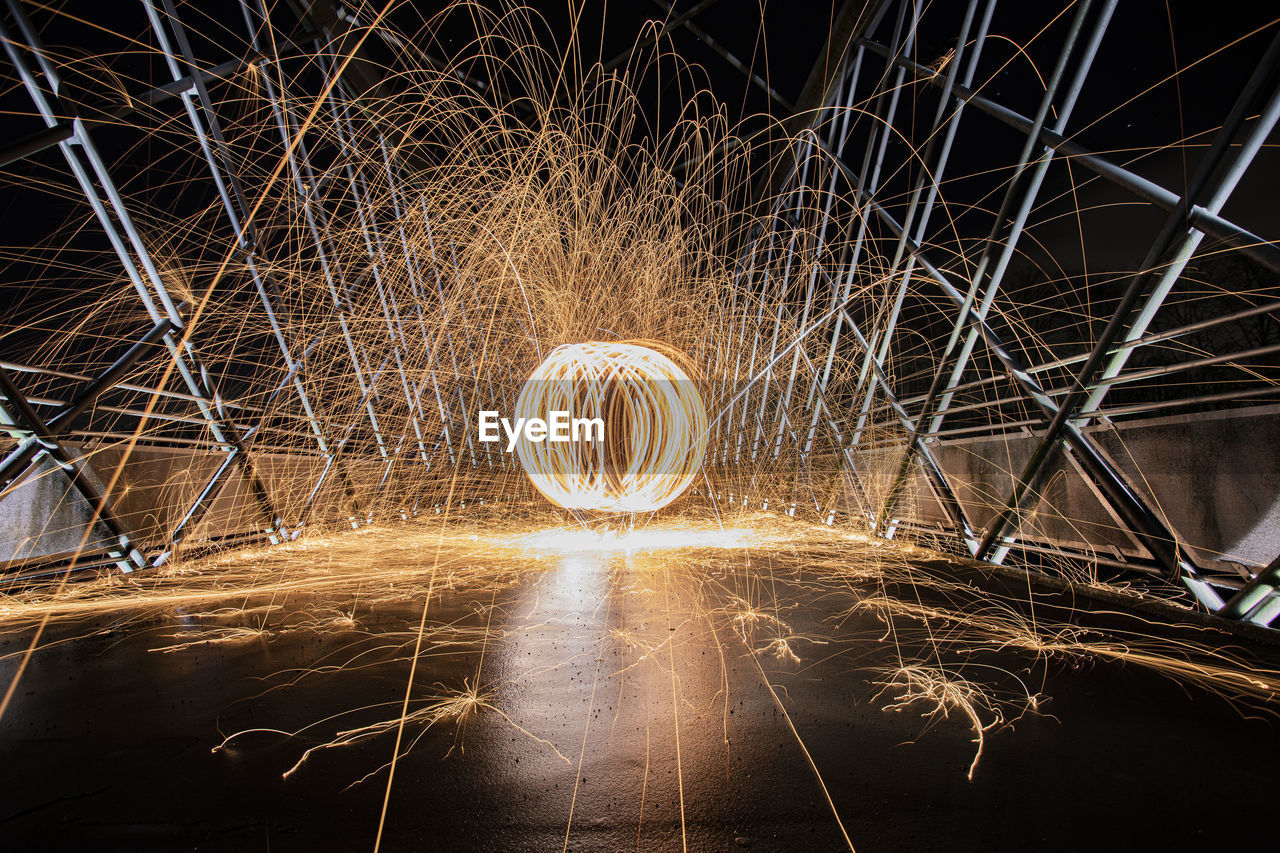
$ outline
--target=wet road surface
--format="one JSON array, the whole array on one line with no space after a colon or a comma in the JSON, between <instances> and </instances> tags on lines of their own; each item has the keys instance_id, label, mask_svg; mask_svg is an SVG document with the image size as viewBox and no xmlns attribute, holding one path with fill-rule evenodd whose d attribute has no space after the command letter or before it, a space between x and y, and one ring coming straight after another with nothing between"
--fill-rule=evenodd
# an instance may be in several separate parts
<instances>
[{"instance_id":1,"label":"wet road surface","mask_svg":"<svg viewBox=\"0 0 1280 853\"><path fill-rule=\"evenodd\" d=\"M1274 721L1247 718L1225 700L1137 667L1106 660L1030 662L1018 652L986 652L977 665L953 642L945 653L991 673L992 690L1016 697L1023 683L1041 702L1012 726L989 730L971 782L976 734L961 711L929 717L927 703L890 711L895 694L880 681L904 660L942 659L928 628L898 631L874 608L849 611L850 596L891 593L928 604L948 599L936 590L896 589L880 580L834 585L808 577L804 549L762 558L748 549L613 550L562 548L537 556L537 567L494 582L468 583L466 566L435 587L408 707L421 713L404 726L380 842L385 851L842 850L1055 850L1216 849L1268 841L1277 741ZM352 624L316 622L314 613L346 613L348 597L291 593L272 600L268 623L295 629L180 648L169 611L120 630L70 639L36 653L0 730L0 850L373 850L397 725L312 754L286 778L306 749L399 716L424 597L415 593L358 606ZM15 635L1 647L6 684L24 641ZM72 633L111 628L104 620Z\"/></svg>"}]
</instances>

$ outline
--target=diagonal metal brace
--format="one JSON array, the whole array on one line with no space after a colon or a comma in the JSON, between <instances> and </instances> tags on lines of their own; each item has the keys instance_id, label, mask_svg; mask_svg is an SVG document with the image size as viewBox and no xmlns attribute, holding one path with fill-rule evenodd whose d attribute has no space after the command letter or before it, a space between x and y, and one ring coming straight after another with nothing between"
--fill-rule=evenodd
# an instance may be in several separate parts
<instances>
[{"instance_id":1,"label":"diagonal metal brace","mask_svg":"<svg viewBox=\"0 0 1280 853\"><path fill-rule=\"evenodd\" d=\"M62 446L57 437L41 419L22 392L16 385L8 371L0 366L0 391L12 407L22 428L30 429L39 441L42 450L47 453L66 474L74 487L93 508L93 514L88 525L90 532L95 522L100 521L107 527L118 547L111 551L122 571L129 572L148 565L124 522L114 511L107 496L79 465L74 457Z\"/></svg>"},{"instance_id":2,"label":"diagonal metal brace","mask_svg":"<svg viewBox=\"0 0 1280 853\"><path fill-rule=\"evenodd\" d=\"M119 383L150 349L160 343L164 336L177 328L169 318L164 318L101 374L87 385L76 397L47 423L47 430L54 435L63 435L80 415L89 409L101 395ZM0 462L0 499L6 495L29 467L46 448L34 431L31 436L23 441ZM184 303L178 307L183 311L189 303Z\"/></svg>"}]
</instances>

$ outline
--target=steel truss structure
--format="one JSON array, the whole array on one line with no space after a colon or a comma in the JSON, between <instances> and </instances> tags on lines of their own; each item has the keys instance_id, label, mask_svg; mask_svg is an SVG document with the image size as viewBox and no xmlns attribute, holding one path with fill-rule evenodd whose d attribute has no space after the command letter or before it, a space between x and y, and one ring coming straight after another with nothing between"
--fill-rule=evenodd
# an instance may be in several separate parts
<instances>
[{"instance_id":1,"label":"steel truss structure","mask_svg":"<svg viewBox=\"0 0 1280 853\"><path fill-rule=\"evenodd\" d=\"M1172 498L1125 453L1127 430L1278 416L1265 402L1280 393L1280 337L1251 340L1239 330L1280 316L1280 248L1274 214L1254 227L1227 216L1238 190L1256 174L1280 116L1280 29L1274 23L1227 47L1258 56L1247 79L1220 81L1229 98L1213 133L1162 142L1191 152L1176 187L1148 168L1151 150L1108 150L1087 94L1132 33L1115 0L1046 5L1035 28L1017 43L1006 37L998 0L929 6L893 0L846 3L789 125L799 130L761 185L762 222L738 247L736 291L760 307L734 330L714 368L708 470L723 471L791 457L801 471L835 471L836 489L760 483L734 494L711 481L705 493L722 501L803 508L829 523L864 523L882 537L909 534L976 559L1076 577L1075 564L1158 587L1222 616L1268 626L1280 613L1280 560L1227 552L1231 543L1202 543L1170 509ZM69 544L28 541L9 555L10 572L21 576L67 562L130 571L164 565L185 542L210 547L291 540L309 525L411 517L439 505L439 492L420 485L441 470L511 474L509 461L472 442L474 403L445 375L487 382L475 358L476 320L463 311L435 330L422 321L422 304L444 298L459 261L402 175L407 166L354 97L374 84L351 50L368 20L334 5L285 24L259 0L241 2L247 55L209 61L206 44L183 25L192 11L177 0L140 2L163 65L151 89L93 110L22 1L8 0L0 35L32 125L0 151L5 169L58 170L78 187L95 228L95 267L134 291L130 308L106 315L134 342L69 350L66 364L0 360L3 426L11 438L0 466L3 499L20 501L42 473L65 472L67 501L79 507ZM191 181L216 199L221 221L203 223L224 265L208 278L233 291L256 325L231 344L201 340L192 316L205 308L209 280L179 281L138 221L129 185L146 168L120 156L122 134L140 134L180 149ZM272 149L310 259L305 275L323 296L301 307L289 296L271 241L280 238L247 189L253 156ZM1104 269L1050 269L1043 259L1098 233L1086 220L1119 203L1141 210L1110 243L1134 250L1127 267ZM260 88L262 136L249 142L227 136L219 87L232 77ZM681 9L663 3L670 30L688 28L780 105L793 105L694 23L708 2ZM118 458L137 449L151 464L185 469L187 478L139 488ZM318 97L334 134L312 142L293 85ZM357 269L336 248L338 220L359 222L365 256ZM345 376L348 421L316 394L320 376ZM236 361L236 347L270 354L271 376ZM1258 285L1206 280L1203 268L1248 273ZM1264 510L1280 499L1280 481L1253 498ZM1082 520L1068 502L1089 501L1098 520ZM814 215L817 227L798 237L799 217ZM375 137L380 151L353 150ZM423 370L418 350L435 353Z\"/></svg>"},{"instance_id":2,"label":"steel truss structure","mask_svg":"<svg viewBox=\"0 0 1280 853\"><path fill-rule=\"evenodd\" d=\"M1221 216L1280 119L1280 33L1269 27L1269 43L1247 80L1235 81L1234 101L1179 192L1083 145L1074 128L1088 129L1097 117L1073 120L1077 103L1106 44L1132 36L1112 25L1118 2L1080 2L1046 12L1042 36L1054 32L1051 70L1026 115L985 94L1009 57L989 57L997 3L972 0L958 21L908 2L864 7L841 66L783 184L782 207L803 193L832 194L838 176L855 192L857 233L846 269L849 282L870 264L865 256L880 248L885 302L863 320L851 316L833 287L829 355L820 376L828 376L841 333L854 336L864 355L843 452L851 472L869 447L866 425L879 414L900 422L901 432L873 449L891 451L890 475L877 494L863 493L871 526L889 538L902 526L943 531L975 559L1001 563L1013 554L1099 561L1099 552L1066 547L1060 538L1037 536L1026 522L1045 498L1047 480L1054 473L1083 480L1134 545L1115 567L1158 574L1186 588L1206 610L1267 625L1280 613L1275 591L1277 562L1236 573L1202 565L1160 507L1161 498L1119 466L1097 436L1143 414L1194 413L1223 402L1238 405L1276 395L1275 343L1232 351L1206 350L1194 344L1156 366L1125 370L1153 349L1260 317L1275 323L1274 284L1266 295L1249 292L1214 305L1216 316L1179 324L1165 307L1197 259L1244 258L1272 282L1280 267L1277 243ZM1164 214L1152 236L1137 227L1123 237L1147 248L1140 263L1117 277L1087 339L1070 346L1037 346L1047 331L1005 286L1045 200L1047 175L1067 170L1074 189L1080 172L1108 183ZM948 170L961 133L998 135L1002 124L1018 142L1016 157L996 163L998 208L981 210L987 235L967 240L957 232L947 198ZM940 459L960 436L1012 438L1022 445L1000 504L957 497L966 486ZM1250 375L1228 392L1142 399L1143 384L1223 364ZM919 507L902 507L904 488L922 473L940 514L923 521ZM890 379L888 366L920 361L919 340L929 351L922 368ZM809 396L814 411L808 439L824 410L821 378ZM818 160L832 163L826 188L808 174ZM1113 405L1116 389L1139 390L1135 403ZM920 62L920 45L927 40L940 61ZM818 310L811 282L803 311ZM849 114L860 104L866 109L850 127Z\"/></svg>"}]
</instances>

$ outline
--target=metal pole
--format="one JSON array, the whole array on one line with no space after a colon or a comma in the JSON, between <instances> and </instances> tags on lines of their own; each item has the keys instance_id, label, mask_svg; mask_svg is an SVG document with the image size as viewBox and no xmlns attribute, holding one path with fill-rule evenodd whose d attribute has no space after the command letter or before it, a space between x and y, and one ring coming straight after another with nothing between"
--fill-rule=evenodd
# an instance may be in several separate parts
<instances>
[{"instance_id":1,"label":"metal pole","mask_svg":"<svg viewBox=\"0 0 1280 853\"><path fill-rule=\"evenodd\" d=\"M1204 194L1214 195L1229 180L1238 180L1240 174L1233 170L1213 185L1210 180L1230 146L1249 109L1258 96L1263 82L1280 61L1280 37L1279 33L1252 78L1241 94L1190 184L1183 203L1170 214L1116 308L1107 326L1100 335L1088 359L1080 369L1070 390L1060 402L1039 442L1015 483L1015 488L1005 507L988 528L980 549L980 557L988 552L1009 525L1015 523L1024 500L1043 479L1069 421L1074 425L1078 412L1090 394L1089 390L1111 347L1120 337L1160 262L1182 231L1184 246L1196 239L1194 233L1186 231L1185 211ZM1265 134L1274 124L1280 108L1280 99L1273 98L1269 112L1270 126L1264 121L1255 128ZM1258 147L1252 144L1245 152L1250 158ZM1106 384L1099 389L1105 395Z\"/></svg>"},{"instance_id":2,"label":"metal pole","mask_svg":"<svg viewBox=\"0 0 1280 853\"><path fill-rule=\"evenodd\" d=\"M0 367L0 390L17 416L16 425L30 430L39 440L42 448L65 473L74 488L93 508L86 537L90 535L94 524L99 520L107 527L119 549L111 552L111 556L118 559L117 565L126 573L149 565L135 543L136 539L122 519L116 515L106 494L61 444L57 436L49 429L14 383L8 371Z\"/></svg>"},{"instance_id":3,"label":"metal pole","mask_svg":"<svg viewBox=\"0 0 1280 853\"><path fill-rule=\"evenodd\" d=\"M74 135L58 144L152 320L158 323L164 315L180 330L185 325L129 215L128 210L94 144L87 127L77 118L73 118ZM173 356L175 366L194 397L211 433L228 453L233 446L241 450L238 461L244 469L256 499L271 522L271 534L289 535L283 519L275 510L267 492L253 469L234 425L227 423L222 402L206 388L208 372L201 363L188 335L176 342L170 333L163 340ZM8 0L8 5L26 40L27 48L36 58L49 85L47 93L18 51L6 27L0 22L0 38L10 59L47 125L54 126L60 114L73 114L62 105L55 111L60 81L58 73L21 7L15 0ZM135 256L146 272L150 291L134 263ZM98 185L107 197L114 219L98 194ZM189 357L200 373L198 379L186 362ZM163 314L154 302L151 289L164 308ZM97 184L88 175L89 167L93 170ZM130 249L118 231L124 230ZM82 155L88 163L88 169L79 159Z\"/></svg>"},{"instance_id":4,"label":"metal pole","mask_svg":"<svg viewBox=\"0 0 1280 853\"><path fill-rule=\"evenodd\" d=\"M1085 435L1070 422L1064 429L1064 437L1072 446L1083 466L1105 494L1108 501L1125 520L1138 540L1167 567L1175 567L1182 581L1208 609L1217 610L1223 601L1200 577L1199 569L1185 557L1174 535L1164 523L1128 485ZM1051 417L1057 414L1058 407L989 324L969 306L966 320L979 330L987 346L1003 363L1023 391ZM929 261L922 248L913 242L908 247L916 256L921 265L949 299L964 311L966 300L941 271ZM878 203L872 202L872 210L895 232L900 232L900 225Z\"/></svg>"},{"instance_id":5,"label":"metal pole","mask_svg":"<svg viewBox=\"0 0 1280 853\"><path fill-rule=\"evenodd\" d=\"M104 392L114 387L164 336L174 329L172 322L165 318L148 332L105 371L90 383L65 407L47 423L48 431L56 436L66 432L77 418L91 407ZM44 451L37 436L33 433L8 454L0 464L0 498L7 494L10 486L27 467Z\"/></svg>"},{"instance_id":6,"label":"metal pole","mask_svg":"<svg viewBox=\"0 0 1280 853\"><path fill-rule=\"evenodd\" d=\"M918 427L928 423L927 433L938 432L979 336L978 329L970 328L944 387L942 379L949 359L966 325L966 312L974 303L995 252L997 257L976 316L985 319L992 305L1053 156L1053 149L1042 149L1035 161L1031 159L1037 145L1036 135L1047 119L1091 4L1086 0L1079 6L1027 138L969 286L965 302L959 313L917 420ZM1100 13L1059 111L1055 127L1061 131L1070 117L1116 3L1111 0ZM885 512L889 513L909 475L912 455L922 442L918 428L910 437L886 498ZM1021 197L1016 212L1010 212L1021 188ZM1011 232L1002 238L1006 221L1010 221Z\"/></svg>"}]
</instances>

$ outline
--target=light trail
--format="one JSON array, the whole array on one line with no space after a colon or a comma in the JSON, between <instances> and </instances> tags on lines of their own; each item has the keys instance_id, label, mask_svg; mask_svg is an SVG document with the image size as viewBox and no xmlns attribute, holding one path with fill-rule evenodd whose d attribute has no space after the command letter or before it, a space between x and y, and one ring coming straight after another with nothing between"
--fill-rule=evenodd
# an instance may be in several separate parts
<instances>
[{"instance_id":1,"label":"light trail","mask_svg":"<svg viewBox=\"0 0 1280 853\"><path fill-rule=\"evenodd\" d=\"M515 444L522 466L540 493L558 506L570 509L636 513L658 511L686 491L701 469L707 445L707 415L696 382L672 359L682 356L655 342L591 342L561 345L551 352L525 382L516 403L516 416L525 420L544 419L553 411L598 421L601 434L593 439L575 435L564 441L532 441L525 435Z\"/></svg>"},{"instance_id":2,"label":"light trail","mask_svg":"<svg viewBox=\"0 0 1280 853\"><path fill-rule=\"evenodd\" d=\"M688 846L685 806L684 775L681 747L679 707L681 692L676 674L675 643L671 641L668 645L670 680L672 701L672 727L676 756L676 768L678 792L682 850L687 852ZM672 627L670 600L670 575L668 570L664 575L664 599L666 607L666 625L669 633L675 633L679 627Z\"/></svg>"},{"instance_id":3,"label":"light trail","mask_svg":"<svg viewBox=\"0 0 1280 853\"><path fill-rule=\"evenodd\" d=\"M439 684L426 696L414 688L395 703L337 709L299 730L258 726L228 735L216 749L254 750L255 737L307 741L286 774L306 773L316 754L398 735L391 758L348 781L359 785L409 755L429 732L446 726L461 749L467 727L487 719L525 740L557 766L575 766L565 754L577 748L576 781L613 736L593 721L603 686L629 679L649 690L662 683L668 726L685 726L682 703L728 727L732 706L723 681L728 650L713 638L722 629L738 636L826 800L843 838L851 834L793 715L821 709L785 705L775 682L814 665L794 658L796 642L830 645L824 661L845 657L855 662L848 677L863 680L865 700L890 709L912 707L937 723L952 714L978 738L968 773L979 771L984 740L1017 737L1007 726L1049 698L1026 687L1057 660L1112 662L1146 669L1216 693L1244 708L1273 712L1280 674L1205 643L1162 640L1156 633L1103 631L1057 622L1042 603L1034 621L1009 602L927 568L938 556L917 547L910 552L858 534L768 514L738 515L729 529L712 519L654 526L671 539L624 544L631 534L569 533L541 519L517 523L493 511L460 514L444 526L414 524L299 540L291 545L216 555L122 583L74 584L62 592L33 590L4 599L0 635L20 637L46 617L58 634L49 643L67 643L102 630L159 633L154 650L174 656L225 643L276 643L298 632L349 639L310 667L271 678L269 692L320 680L334 684L370 672L413 672L412 685L470 648L483 660L522 637L544 635L531 662L506 663L487 679L474 667L457 686ZM636 604L604 619L589 652L591 683L583 688L587 716L574 747L518 697L531 684L564 679L565 668L583 663L572 647L556 652L562 617L541 614L540 584L573 581L574 571L600 571L614 560L630 569L606 572L600 597L578 603L587 613L615 599ZM657 759L649 720L635 780L637 801L650 799L655 769L670 760L675 804L688 790L686 744L672 731L671 756ZM418 619L367 630L350 615L359 608L374 616L416 606ZM432 622L425 607L443 597L480 603L447 622ZM816 634L794 626L818 604L837 618ZM716 658L705 676L683 670L702 650ZM572 842L579 795L574 792L563 839ZM892 643L867 631L880 623L892 626ZM728 762L730 728L713 739ZM610 648L626 656L617 667L606 663ZM524 617L514 623L499 618L514 606ZM913 662L924 656L943 661L945 668ZM760 585L761 572L773 575L776 586ZM646 579L663 583L657 600ZM657 632L639 627L653 619ZM690 826L681 835L693 846Z\"/></svg>"},{"instance_id":4,"label":"light trail","mask_svg":"<svg viewBox=\"0 0 1280 853\"><path fill-rule=\"evenodd\" d=\"M904 302L932 318L933 282L902 275L892 235L867 233L873 215L823 141L797 164L812 187L757 200L760 166L806 144L777 125L730 126L718 106L679 88L675 123L640 97L654 74L700 87L704 73L660 47L614 77L540 45L537 14L521 7L500 18L462 3L427 23L417 39L395 30L389 2L336 55L264 56L217 83L222 125L211 161L249 245L220 232L223 199L167 207L201 181L182 169L149 171L119 190L140 235L130 252L163 274L107 273L75 243L87 220L77 213L40 245L2 250L4 264L36 267L66 290L0 330L41 410L58 410L148 318L133 286L196 306L174 347L140 364L86 413L79 447L117 498L190 512L176 519L131 517L157 568L0 592L0 638L19 641L0 713L10 712L33 659L110 631L145 639L156 660L311 636L333 644L313 663L273 674L260 695L381 673L405 688L395 699L324 710L308 725L269 724L228 734L214 751L255 750L259 736L294 751L285 777L316 772L314 756L391 740L390 758L350 780L353 786L387 773L373 846L380 849L405 777L396 766L443 730L462 754L470 726L492 720L551 766L575 770L562 849L572 844L584 770L621 728L623 685L643 684L643 768L638 780L636 846L642 847L647 809L659 814L665 746L673 746L681 847L699 846L695 804L703 767L731 775L730 664L739 644L750 657L849 849L856 834L800 731L812 707L784 703L783 680L838 660L864 700L973 735L972 780L989 741L1040 708L1049 667L1093 662L1138 667L1264 713L1276 713L1280 673L1209 632L1188 641L1133 619L1122 630L1083 627L1069 607L1041 611L1028 576L1022 600L929 568L940 540L927 531L876 540L887 502L907 518L934 499L920 486L897 493L879 451L900 446L911 425L890 389L946 370L925 335L883 360L874 351ZM581 739L563 737L520 698L528 687L563 677L592 651L558 647L566 611L542 610L539 585L590 570L605 573L584 614L604 608ZM590 445L517 442L519 464L479 439L477 413L489 409L540 418L557 409L603 420L606 439ZM221 506L204 462L225 451L231 433L242 438L244 471L271 471L271 492L246 507L237 481ZM939 177L926 155L941 126L917 143L853 94L828 120L881 125L909 154L893 179ZM395 94L354 93L344 75L370 40L389 45ZM425 44L459 13L475 13L479 36L439 68L402 45ZM40 540L74 532L73 567L96 556L93 527L52 520L15 557L40 557ZM960 239L958 222L990 202L985 196L963 210L943 208L958 247L945 272L978 268L987 256ZM982 379L962 405L991 408L993 430L1025 406ZM156 484L135 480L140 449L186 473ZM1045 340L1018 313L995 305L1034 350L1083 343ZM1076 583L1114 591L1096 562L1059 568ZM57 201L79 196L71 178L40 174L38 186ZM268 534L283 544L239 549L220 538L224 531ZM715 710L721 726L716 746L682 735ZM175 133L174 116L142 103L137 125ZM618 686L613 726L594 724L597 696ZM429 679L473 652L480 661L464 678ZM1012 53L998 68L1031 61L1027 45L994 34ZM534 664L499 658L522 640L538 645ZM60 473L46 464L13 488L45 486ZM1076 283L1056 273L1035 286L1071 294ZM123 102L148 81L111 78ZM497 82L481 95L466 82L471 68ZM110 165L123 173L139 152L124 149ZM856 466L848 460L855 437L867 451ZM145 53L152 42L130 37L127 51ZM952 69L953 52L936 63L935 78ZM877 205L915 204L880 193ZM460 611L436 613L446 596Z\"/></svg>"}]
</instances>

